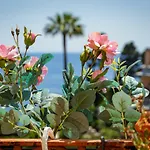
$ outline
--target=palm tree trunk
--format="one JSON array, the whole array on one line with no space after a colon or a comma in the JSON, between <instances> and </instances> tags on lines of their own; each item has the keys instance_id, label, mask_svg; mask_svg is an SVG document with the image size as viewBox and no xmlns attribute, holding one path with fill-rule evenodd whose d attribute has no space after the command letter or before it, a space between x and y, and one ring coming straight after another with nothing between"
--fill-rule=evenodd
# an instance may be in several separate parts
<instances>
[{"instance_id":1,"label":"palm tree trunk","mask_svg":"<svg viewBox=\"0 0 150 150\"><path fill-rule=\"evenodd\" d=\"M66 35L67 34L63 33L63 44L64 56L63 55L64 59L63 57L64 61L64 69L67 70L67 55L66 42Z\"/></svg>"}]
</instances>

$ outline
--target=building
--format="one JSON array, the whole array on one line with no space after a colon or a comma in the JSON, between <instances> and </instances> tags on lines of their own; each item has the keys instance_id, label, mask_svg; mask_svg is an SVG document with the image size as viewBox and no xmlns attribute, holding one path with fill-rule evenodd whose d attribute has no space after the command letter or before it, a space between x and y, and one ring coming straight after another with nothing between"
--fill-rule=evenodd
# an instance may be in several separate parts
<instances>
[{"instance_id":1,"label":"building","mask_svg":"<svg viewBox=\"0 0 150 150\"><path fill-rule=\"evenodd\" d=\"M141 81L144 85L144 87L148 89L150 92L150 49L147 49L144 53L144 64L142 65L142 69L139 73L138 71L136 75L140 76L141 77Z\"/></svg>"}]
</instances>

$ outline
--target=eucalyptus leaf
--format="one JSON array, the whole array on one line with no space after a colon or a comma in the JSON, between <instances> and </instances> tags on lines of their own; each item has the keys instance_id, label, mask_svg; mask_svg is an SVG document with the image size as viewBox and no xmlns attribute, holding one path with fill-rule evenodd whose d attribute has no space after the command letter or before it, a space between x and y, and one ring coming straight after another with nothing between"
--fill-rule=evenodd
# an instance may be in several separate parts
<instances>
[{"instance_id":1,"label":"eucalyptus leaf","mask_svg":"<svg viewBox=\"0 0 150 150\"><path fill-rule=\"evenodd\" d=\"M81 112L72 112L69 116L65 121L65 122L69 122L76 126L78 129L80 133L86 132L88 130L89 126L88 120L87 119L85 115Z\"/></svg>"},{"instance_id":2,"label":"eucalyptus leaf","mask_svg":"<svg viewBox=\"0 0 150 150\"><path fill-rule=\"evenodd\" d=\"M13 85L9 87L11 94L13 95L17 94L17 93L19 90L19 86L17 84L13 84Z\"/></svg>"},{"instance_id":3,"label":"eucalyptus leaf","mask_svg":"<svg viewBox=\"0 0 150 150\"><path fill-rule=\"evenodd\" d=\"M50 124L50 126L54 128L55 127L59 125L60 123L60 118L61 120L60 116L59 116L55 114L50 113L46 115L46 117L47 119Z\"/></svg>"},{"instance_id":4,"label":"eucalyptus leaf","mask_svg":"<svg viewBox=\"0 0 150 150\"><path fill-rule=\"evenodd\" d=\"M3 118L6 112L6 109L5 108L1 108L0 106L0 120Z\"/></svg>"},{"instance_id":5,"label":"eucalyptus leaf","mask_svg":"<svg viewBox=\"0 0 150 150\"><path fill-rule=\"evenodd\" d=\"M30 124L30 117L27 115L22 115L20 118L19 122L22 126L26 126Z\"/></svg>"},{"instance_id":6,"label":"eucalyptus leaf","mask_svg":"<svg viewBox=\"0 0 150 150\"><path fill-rule=\"evenodd\" d=\"M3 135L7 135L15 133L15 129L14 128L10 123L6 122L2 122L1 127L1 132Z\"/></svg>"},{"instance_id":7,"label":"eucalyptus leaf","mask_svg":"<svg viewBox=\"0 0 150 150\"><path fill-rule=\"evenodd\" d=\"M126 76L122 78L122 82L125 83L125 88L127 88L129 90L135 90L138 84L139 83L135 80L136 79L130 76Z\"/></svg>"},{"instance_id":8,"label":"eucalyptus leaf","mask_svg":"<svg viewBox=\"0 0 150 150\"><path fill-rule=\"evenodd\" d=\"M66 113L69 109L69 104L67 100L65 98L61 97L54 97L52 101L51 102L51 106L50 107L52 111L58 115L60 115L60 116L64 114L62 113Z\"/></svg>"},{"instance_id":9,"label":"eucalyptus leaf","mask_svg":"<svg viewBox=\"0 0 150 150\"><path fill-rule=\"evenodd\" d=\"M114 128L118 128L122 133L124 131L123 124L119 123L114 123L113 126Z\"/></svg>"},{"instance_id":10,"label":"eucalyptus leaf","mask_svg":"<svg viewBox=\"0 0 150 150\"><path fill-rule=\"evenodd\" d=\"M98 118L104 121L105 122L109 122L110 118L111 118L110 113L106 110L102 111L98 116Z\"/></svg>"},{"instance_id":11,"label":"eucalyptus leaf","mask_svg":"<svg viewBox=\"0 0 150 150\"><path fill-rule=\"evenodd\" d=\"M11 123L16 124L19 120L19 116L20 118L19 114L20 113L16 110L11 109L9 112L9 121L11 121Z\"/></svg>"},{"instance_id":12,"label":"eucalyptus leaf","mask_svg":"<svg viewBox=\"0 0 150 150\"><path fill-rule=\"evenodd\" d=\"M109 113L111 117L110 119L114 122L120 122L121 120L121 113L116 110L111 109L107 109L107 110Z\"/></svg>"},{"instance_id":13,"label":"eucalyptus leaf","mask_svg":"<svg viewBox=\"0 0 150 150\"><path fill-rule=\"evenodd\" d=\"M138 121L139 117L140 119L141 113L136 110L135 110L131 108L127 108L125 114L125 119L130 122L134 122Z\"/></svg>"},{"instance_id":14,"label":"eucalyptus leaf","mask_svg":"<svg viewBox=\"0 0 150 150\"><path fill-rule=\"evenodd\" d=\"M76 94L71 100L71 106L76 109L85 109L89 107L93 104L95 100L95 96L96 92L95 90L84 90L86 91L81 91Z\"/></svg>"},{"instance_id":15,"label":"eucalyptus leaf","mask_svg":"<svg viewBox=\"0 0 150 150\"><path fill-rule=\"evenodd\" d=\"M126 109L130 106L131 106L132 102L131 97L124 92L122 91L115 93L112 98L113 105L114 105L117 110L121 112L125 112Z\"/></svg>"},{"instance_id":16,"label":"eucalyptus leaf","mask_svg":"<svg viewBox=\"0 0 150 150\"><path fill-rule=\"evenodd\" d=\"M136 88L133 92L132 90L132 95L137 98L140 97L144 96L143 92L143 88ZM145 97L147 97L149 95L149 91L146 89L144 89L145 93Z\"/></svg>"},{"instance_id":17,"label":"eucalyptus leaf","mask_svg":"<svg viewBox=\"0 0 150 150\"><path fill-rule=\"evenodd\" d=\"M18 128L16 132L18 136L22 138L28 135L29 134L29 130L25 129L20 129Z\"/></svg>"},{"instance_id":18,"label":"eucalyptus leaf","mask_svg":"<svg viewBox=\"0 0 150 150\"><path fill-rule=\"evenodd\" d=\"M75 125L70 122L65 122L63 125L64 129L63 130L63 134L67 137L71 139L79 139L80 134L78 129Z\"/></svg>"},{"instance_id":19,"label":"eucalyptus leaf","mask_svg":"<svg viewBox=\"0 0 150 150\"><path fill-rule=\"evenodd\" d=\"M93 120L93 115L91 111L87 109L85 109L80 112L83 112L86 117L87 117L88 121L88 122L92 122Z\"/></svg>"}]
</instances>

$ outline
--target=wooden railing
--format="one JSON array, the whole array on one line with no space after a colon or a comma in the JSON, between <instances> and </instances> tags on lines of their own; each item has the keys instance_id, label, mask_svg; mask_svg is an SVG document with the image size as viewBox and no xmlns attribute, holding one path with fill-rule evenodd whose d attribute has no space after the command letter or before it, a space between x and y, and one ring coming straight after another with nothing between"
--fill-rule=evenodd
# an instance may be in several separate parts
<instances>
[{"instance_id":1,"label":"wooden railing","mask_svg":"<svg viewBox=\"0 0 150 150\"><path fill-rule=\"evenodd\" d=\"M66 140L61 139L57 140L49 140L48 142L48 146L49 150L85 150L87 149L92 150L135 150L135 149L131 140ZM0 139L0 150L41 150L41 140L39 139Z\"/></svg>"}]
</instances>

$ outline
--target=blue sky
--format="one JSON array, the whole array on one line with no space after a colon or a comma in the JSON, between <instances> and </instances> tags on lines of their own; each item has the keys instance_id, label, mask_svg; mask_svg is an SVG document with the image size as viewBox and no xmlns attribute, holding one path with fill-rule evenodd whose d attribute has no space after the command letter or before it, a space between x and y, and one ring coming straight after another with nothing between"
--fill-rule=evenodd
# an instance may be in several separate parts
<instances>
[{"instance_id":1,"label":"blue sky","mask_svg":"<svg viewBox=\"0 0 150 150\"><path fill-rule=\"evenodd\" d=\"M80 23L84 24L84 36L70 39L68 40L67 47L69 52L80 52L83 50L83 46L87 40L88 34L94 31L102 32L106 32L108 35L110 40L114 40L118 42L119 46L119 50L121 51L125 43L132 41L134 41L139 51L142 52L148 47L150 47L150 0L94 0L23 0L0 0L0 44L10 45L14 44L12 38L10 34L10 29L15 28L17 24L23 34L23 27L25 26L30 29L35 33L40 33L43 35L38 38L34 46L30 47L30 52L62 52L62 39L60 34L54 37L50 36L45 36L43 30L44 26L48 23L47 16L52 16L53 17L56 13L69 12L73 13L74 16L80 17ZM23 40L21 37L20 41L20 45L22 52L24 49Z\"/></svg>"}]
</instances>

